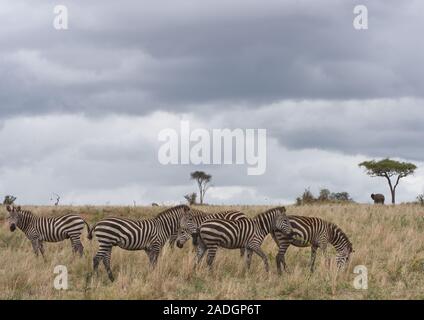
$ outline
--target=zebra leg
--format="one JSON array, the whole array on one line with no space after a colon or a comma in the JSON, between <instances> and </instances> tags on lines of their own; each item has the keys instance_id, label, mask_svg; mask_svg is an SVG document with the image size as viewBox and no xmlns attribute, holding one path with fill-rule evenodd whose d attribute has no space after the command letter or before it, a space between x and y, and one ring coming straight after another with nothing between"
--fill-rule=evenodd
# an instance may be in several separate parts
<instances>
[{"instance_id":1,"label":"zebra leg","mask_svg":"<svg viewBox=\"0 0 424 320\"><path fill-rule=\"evenodd\" d=\"M212 270L212 265L216 255L217 247L218 246L212 246L214 247L209 247L207 251L207 264L209 268L209 270Z\"/></svg>"},{"instance_id":2,"label":"zebra leg","mask_svg":"<svg viewBox=\"0 0 424 320\"><path fill-rule=\"evenodd\" d=\"M148 254L151 268L154 269L157 263L158 258L160 251L156 250L151 250Z\"/></svg>"},{"instance_id":3,"label":"zebra leg","mask_svg":"<svg viewBox=\"0 0 424 320\"><path fill-rule=\"evenodd\" d=\"M102 260L102 257L97 254L96 255L93 259L93 270L98 276L98 268L100 260Z\"/></svg>"},{"instance_id":4,"label":"zebra leg","mask_svg":"<svg viewBox=\"0 0 424 320\"><path fill-rule=\"evenodd\" d=\"M150 257L151 251L152 250L146 249L144 250L146 254L149 259L150 262Z\"/></svg>"},{"instance_id":5,"label":"zebra leg","mask_svg":"<svg viewBox=\"0 0 424 320\"><path fill-rule=\"evenodd\" d=\"M312 273L314 272L314 268L316 257L317 246L313 245L312 244L311 251L311 255L310 268L310 272Z\"/></svg>"},{"instance_id":6,"label":"zebra leg","mask_svg":"<svg viewBox=\"0 0 424 320\"><path fill-rule=\"evenodd\" d=\"M112 245L107 243L100 243L100 246L98 251L93 259L93 269L97 274L98 276L98 268L100 260L102 260L109 277L109 278L113 283L114 279L110 266L110 261L111 257Z\"/></svg>"},{"instance_id":7,"label":"zebra leg","mask_svg":"<svg viewBox=\"0 0 424 320\"><path fill-rule=\"evenodd\" d=\"M110 267L110 257L103 257L103 263L107 271L108 275L109 278L112 283L114 281L114 277Z\"/></svg>"},{"instance_id":8,"label":"zebra leg","mask_svg":"<svg viewBox=\"0 0 424 320\"><path fill-rule=\"evenodd\" d=\"M203 241L199 240L201 241L197 241L197 263L199 264L204 256L207 250L207 248Z\"/></svg>"},{"instance_id":9,"label":"zebra leg","mask_svg":"<svg viewBox=\"0 0 424 320\"><path fill-rule=\"evenodd\" d=\"M84 248L81 242L78 249L79 254L82 259L83 256Z\"/></svg>"},{"instance_id":10,"label":"zebra leg","mask_svg":"<svg viewBox=\"0 0 424 320\"><path fill-rule=\"evenodd\" d=\"M195 264L194 267L195 268L199 265L204 256L206 252L206 248L203 243L200 243L197 247L197 256L196 254L197 259Z\"/></svg>"},{"instance_id":11,"label":"zebra leg","mask_svg":"<svg viewBox=\"0 0 424 320\"><path fill-rule=\"evenodd\" d=\"M46 262L46 259L44 254L45 250L44 249L43 242L40 240L38 240L38 247L41 254L43 258L44 262Z\"/></svg>"},{"instance_id":12,"label":"zebra leg","mask_svg":"<svg viewBox=\"0 0 424 320\"><path fill-rule=\"evenodd\" d=\"M321 249L323 253L323 255L325 259L326 267L329 268L330 268L331 260L329 256L328 257L327 247L327 243L322 243L320 246Z\"/></svg>"},{"instance_id":13,"label":"zebra leg","mask_svg":"<svg viewBox=\"0 0 424 320\"><path fill-rule=\"evenodd\" d=\"M192 243L194 247L197 247L199 244L199 237L198 233L193 233L192 236Z\"/></svg>"},{"instance_id":14,"label":"zebra leg","mask_svg":"<svg viewBox=\"0 0 424 320\"><path fill-rule=\"evenodd\" d=\"M251 259L253 251L250 249L246 249L246 254L245 256L247 269L250 270L251 263ZM243 248L243 254L245 250Z\"/></svg>"},{"instance_id":15,"label":"zebra leg","mask_svg":"<svg viewBox=\"0 0 424 320\"><path fill-rule=\"evenodd\" d=\"M260 248L255 247L253 248L249 248L254 252L261 257L264 263L265 267L265 271L268 272L269 272L269 265L268 260L265 254Z\"/></svg>"},{"instance_id":16,"label":"zebra leg","mask_svg":"<svg viewBox=\"0 0 424 320\"><path fill-rule=\"evenodd\" d=\"M154 242L147 251L148 251L149 261L150 261L150 265L152 269L156 266L159 255L163 245L163 243L159 242Z\"/></svg>"},{"instance_id":17,"label":"zebra leg","mask_svg":"<svg viewBox=\"0 0 424 320\"><path fill-rule=\"evenodd\" d=\"M172 234L169 239L169 246L173 249L174 249L176 240L177 238L177 234Z\"/></svg>"},{"instance_id":18,"label":"zebra leg","mask_svg":"<svg viewBox=\"0 0 424 320\"><path fill-rule=\"evenodd\" d=\"M148 257L149 261L149 265L151 269L154 269L157 263L157 259L159 254L159 252L156 253L154 250L150 249L145 249L145 251Z\"/></svg>"},{"instance_id":19,"label":"zebra leg","mask_svg":"<svg viewBox=\"0 0 424 320\"><path fill-rule=\"evenodd\" d=\"M110 266L111 254L112 247L110 247L109 251L105 253L107 254L103 256L103 263L108 274L108 276L111 282L115 281L114 280L114 277Z\"/></svg>"},{"instance_id":20,"label":"zebra leg","mask_svg":"<svg viewBox=\"0 0 424 320\"><path fill-rule=\"evenodd\" d=\"M280 246L277 254L276 257L277 271L279 275L282 275L282 271L281 266L282 264L284 271L288 272L287 271L287 266L285 260L285 254L287 250L290 245L290 243L286 242L282 242Z\"/></svg>"},{"instance_id":21,"label":"zebra leg","mask_svg":"<svg viewBox=\"0 0 424 320\"><path fill-rule=\"evenodd\" d=\"M39 253L38 254L39 249L38 245L38 241L39 240L35 239L31 241L33 249L34 252L37 257L38 257Z\"/></svg>"},{"instance_id":22,"label":"zebra leg","mask_svg":"<svg viewBox=\"0 0 424 320\"><path fill-rule=\"evenodd\" d=\"M73 240L70 240L71 242L73 257L74 257L77 251L77 249L74 245L72 241Z\"/></svg>"},{"instance_id":23,"label":"zebra leg","mask_svg":"<svg viewBox=\"0 0 424 320\"><path fill-rule=\"evenodd\" d=\"M80 240L80 236L79 234L77 235L71 235L70 238L71 243L73 251L74 254L79 253L80 257L84 256L83 255L83 248L84 248Z\"/></svg>"},{"instance_id":24,"label":"zebra leg","mask_svg":"<svg viewBox=\"0 0 424 320\"><path fill-rule=\"evenodd\" d=\"M240 257L244 257L245 253L245 248L240 248Z\"/></svg>"}]
</instances>

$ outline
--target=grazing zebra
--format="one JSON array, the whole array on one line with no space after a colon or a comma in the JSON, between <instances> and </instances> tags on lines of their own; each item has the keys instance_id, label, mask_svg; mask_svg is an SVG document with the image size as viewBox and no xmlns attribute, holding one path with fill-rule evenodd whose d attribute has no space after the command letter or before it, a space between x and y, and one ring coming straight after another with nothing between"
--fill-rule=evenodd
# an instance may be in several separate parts
<instances>
[{"instance_id":1,"label":"grazing zebra","mask_svg":"<svg viewBox=\"0 0 424 320\"><path fill-rule=\"evenodd\" d=\"M80 239L80 237L85 225L89 233L90 229L89 225L78 215L71 214L55 217L37 217L31 212L26 210L22 210L20 206L16 207L7 206L7 210L9 213L8 219L9 223L10 231L15 231L16 227L23 231L32 244L36 256L41 253L45 260L43 242L58 242L66 239L70 239L74 253L79 253L81 257L83 254L83 246Z\"/></svg>"},{"instance_id":2,"label":"grazing zebra","mask_svg":"<svg viewBox=\"0 0 424 320\"><path fill-rule=\"evenodd\" d=\"M292 234L291 226L285 212L285 207L278 207L267 211L258 215L252 219L249 218L236 220L224 220L214 219L204 222L200 227L199 235L200 237L197 264L199 263L207 251L207 265L211 268L216 254L217 248L221 247L229 249L246 248L246 265L250 270L251 258L253 251L262 258L267 273L269 269L268 260L265 254L260 248L266 236L272 231L277 228L281 230L289 236Z\"/></svg>"},{"instance_id":3,"label":"grazing zebra","mask_svg":"<svg viewBox=\"0 0 424 320\"><path fill-rule=\"evenodd\" d=\"M88 238L92 239L94 233L99 243L99 248L93 260L93 269L97 272L100 260L102 260L110 280L115 281L110 267L111 252L113 247L116 246L126 250L145 250L149 258L150 264L153 268L156 265L157 259L161 249L172 234L176 233L178 228L179 222L184 213L191 209L186 205L179 205L166 210L162 212L154 218L143 220L133 220L125 218L110 217L97 222L91 229Z\"/></svg>"},{"instance_id":4,"label":"grazing zebra","mask_svg":"<svg viewBox=\"0 0 424 320\"><path fill-rule=\"evenodd\" d=\"M338 269L342 268L349 260L351 252L354 252L352 245L345 233L336 225L316 217L294 216L289 216L289 220L293 230L294 236L290 238L286 236L283 232L276 230L272 232L272 236L279 249L276 259L278 273L282 274L281 267L282 264L285 271L287 267L285 261L285 254L289 246L293 245L297 247L311 247L310 271L313 273L317 249L321 248L326 255L327 244L330 244L334 246L336 250L336 260Z\"/></svg>"},{"instance_id":5,"label":"grazing zebra","mask_svg":"<svg viewBox=\"0 0 424 320\"><path fill-rule=\"evenodd\" d=\"M180 221L180 225L177 236L176 243L179 248L182 248L187 240L192 237L193 246L198 247L198 239L199 229L201 224L208 220L214 219L237 220L247 218L245 214L239 211L235 210L229 210L221 212L213 213L206 213L202 211L194 209L191 209L189 213L183 216ZM241 248L241 255L244 256L244 248Z\"/></svg>"}]
</instances>

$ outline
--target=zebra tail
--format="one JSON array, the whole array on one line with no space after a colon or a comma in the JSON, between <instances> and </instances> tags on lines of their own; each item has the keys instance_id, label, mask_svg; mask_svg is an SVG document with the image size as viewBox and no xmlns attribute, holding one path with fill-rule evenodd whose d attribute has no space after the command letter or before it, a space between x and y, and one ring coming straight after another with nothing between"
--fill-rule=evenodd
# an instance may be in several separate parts
<instances>
[{"instance_id":1,"label":"zebra tail","mask_svg":"<svg viewBox=\"0 0 424 320\"><path fill-rule=\"evenodd\" d=\"M92 240L93 236L93 232L95 229L97 224L96 223L93 227L89 228L91 227L87 224L89 223L86 223L87 227L88 234L87 237L89 240Z\"/></svg>"}]
</instances>

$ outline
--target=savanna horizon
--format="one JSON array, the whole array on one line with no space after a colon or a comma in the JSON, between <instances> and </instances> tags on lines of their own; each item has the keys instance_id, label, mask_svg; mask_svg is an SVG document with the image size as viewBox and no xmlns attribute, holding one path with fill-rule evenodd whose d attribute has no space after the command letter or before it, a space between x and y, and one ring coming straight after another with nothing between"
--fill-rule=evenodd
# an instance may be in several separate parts
<instances>
[{"instance_id":1,"label":"savanna horizon","mask_svg":"<svg viewBox=\"0 0 424 320\"><path fill-rule=\"evenodd\" d=\"M390 206L355 204L315 204L302 206L286 206L288 215L316 216L336 224L348 235L355 251L345 272L336 274L334 249L330 247L331 266L327 267L322 252L318 251L315 273L310 274L309 269L310 248L289 247L286 257L289 272L278 277L274 260L278 248L269 235L262 246L270 262L270 272L266 275L262 261L254 256L250 272L246 270L244 259L240 258L238 250L219 249L212 273L204 262L197 271L193 272L194 256L191 243L187 243L182 249L165 246L160 255L157 266L153 271L149 267L147 255L141 251L127 251L114 247L111 263L116 278L114 283L110 283L102 264L98 275L89 276L92 271L92 259L98 247L95 239L89 241L85 229L81 238L85 249L83 259L73 255L69 241L45 244L47 262L33 254L31 244L20 230L10 232L7 224L6 209L2 210L2 226L0 230L0 277L0 299L245 299L423 299L424 282L422 278L424 255L424 243L421 236L424 229L423 206L409 204ZM52 216L70 213L79 214L91 225L104 218L114 216L141 219L153 217L168 207L94 206L22 206L39 216ZM251 217L275 206L209 206L194 206L208 212L229 209L238 209ZM56 265L64 265L68 268L69 290L56 290L52 284L56 276L53 271ZM354 278L353 267L364 264L368 270L368 290L356 290L353 285Z\"/></svg>"}]
</instances>

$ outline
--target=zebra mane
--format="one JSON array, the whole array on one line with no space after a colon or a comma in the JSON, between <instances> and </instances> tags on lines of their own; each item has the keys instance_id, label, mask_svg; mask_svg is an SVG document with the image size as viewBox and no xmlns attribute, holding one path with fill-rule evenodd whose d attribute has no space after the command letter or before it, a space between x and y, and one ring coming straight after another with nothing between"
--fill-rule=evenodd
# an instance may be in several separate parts
<instances>
[{"instance_id":1,"label":"zebra mane","mask_svg":"<svg viewBox=\"0 0 424 320\"><path fill-rule=\"evenodd\" d=\"M331 232L332 230L331 238L331 242L334 241L334 238L337 233L341 239L342 238L350 247L352 249L353 246L346 234L342 229L335 224L330 222L328 222L330 226Z\"/></svg>"},{"instance_id":2,"label":"zebra mane","mask_svg":"<svg viewBox=\"0 0 424 320\"><path fill-rule=\"evenodd\" d=\"M19 214L34 215L32 211L28 210L24 210L20 207L22 206L16 206L18 207L12 206L13 207L8 206L7 210L10 212L13 212Z\"/></svg>"},{"instance_id":3,"label":"zebra mane","mask_svg":"<svg viewBox=\"0 0 424 320\"><path fill-rule=\"evenodd\" d=\"M277 211L285 213L286 211L285 207L274 207L276 208L272 208L264 212L260 213L253 218L258 218L262 216L265 216L272 212Z\"/></svg>"},{"instance_id":4,"label":"zebra mane","mask_svg":"<svg viewBox=\"0 0 424 320\"><path fill-rule=\"evenodd\" d=\"M167 209L159 213L156 217L162 217L171 213L174 211L182 209L184 209L184 211L186 211L190 210L190 207L184 204L180 205L178 205Z\"/></svg>"},{"instance_id":5,"label":"zebra mane","mask_svg":"<svg viewBox=\"0 0 424 320\"><path fill-rule=\"evenodd\" d=\"M190 214L194 216L204 215L208 215L211 213L205 212L203 211L198 209L190 208Z\"/></svg>"}]
</instances>

